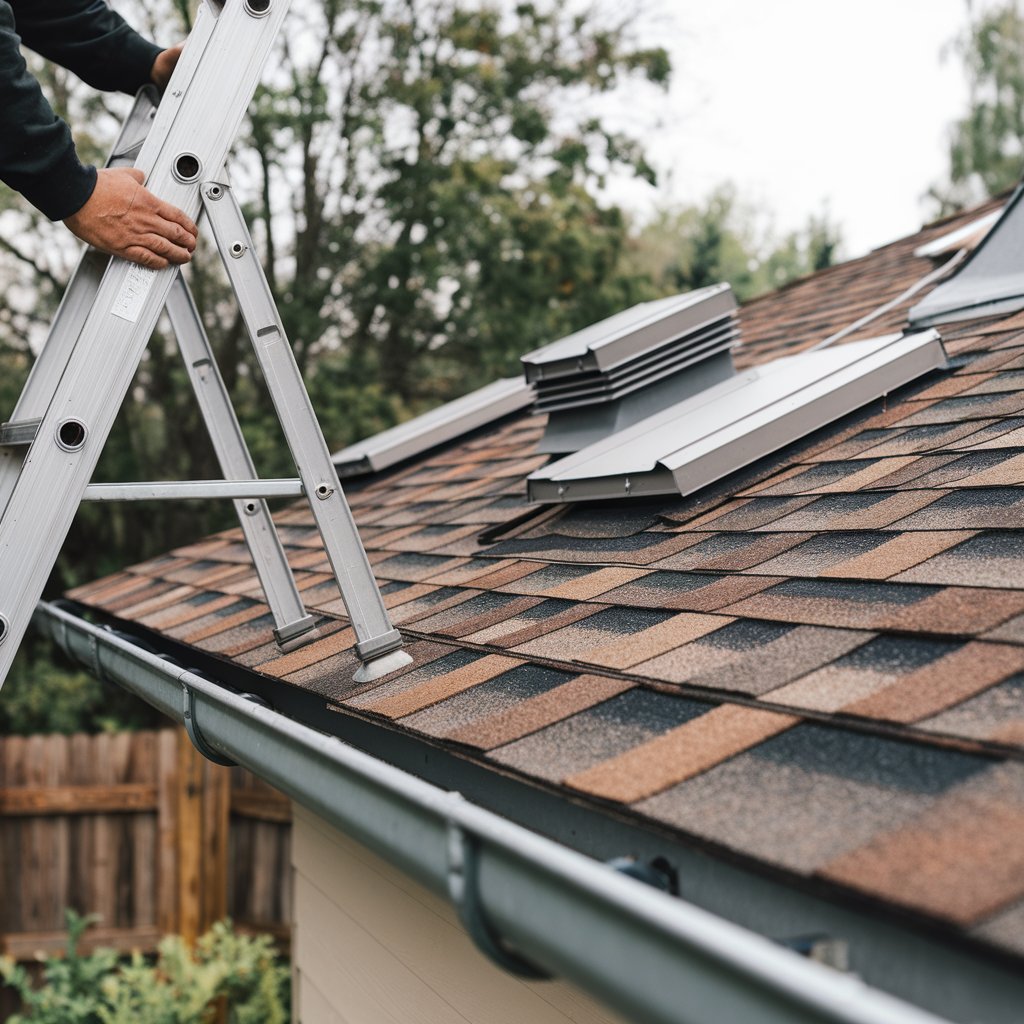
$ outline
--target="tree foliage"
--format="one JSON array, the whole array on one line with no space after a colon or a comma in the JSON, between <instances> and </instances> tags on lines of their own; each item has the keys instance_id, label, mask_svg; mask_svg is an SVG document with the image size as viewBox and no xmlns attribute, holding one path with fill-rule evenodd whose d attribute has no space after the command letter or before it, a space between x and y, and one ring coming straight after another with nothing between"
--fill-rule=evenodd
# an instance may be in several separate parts
<instances>
[{"instance_id":1,"label":"tree foliage","mask_svg":"<svg viewBox=\"0 0 1024 1024\"><path fill-rule=\"evenodd\" d=\"M630 78L664 86L670 71L664 50L637 47L630 38L635 14L605 15L594 9L574 13L555 3L482 4L453 0L331 0L303 7L302 33L284 45L277 75L261 89L251 120L258 210L269 259L301 364L324 356L329 367L347 372L354 389L375 381L401 414L512 370L524 349L607 314L629 297L617 260L628 228L620 210L598 203L595 189L613 170L654 178L637 141L605 127L590 101ZM292 217L284 221L275 211L274 196L287 194Z\"/></svg>"},{"instance_id":2,"label":"tree foliage","mask_svg":"<svg viewBox=\"0 0 1024 1024\"><path fill-rule=\"evenodd\" d=\"M955 122L950 131L948 180L928 192L938 205L940 214L945 215L1012 187L1020 180L1024 163L1024 22L1016 2L985 10L952 45L951 50L962 62L969 86L969 108L965 116Z\"/></svg>"},{"instance_id":3,"label":"tree foliage","mask_svg":"<svg viewBox=\"0 0 1024 1024\"><path fill-rule=\"evenodd\" d=\"M763 212L739 199L733 186L725 185L718 188L701 204L663 208L634 240L627 261L636 273L646 279L659 295L681 292L728 280L740 301L779 287L792 280L833 264L841 244L839 231L825 213L811 217L804 229L778 237L766 222Z\"/></svg>"},{"instance_id":4,"label":"tree foliage","mask_svg":"<svg viewBox=\"0 0 1024 1024\"><path fill-rule=\"evenodd\" d=\"M636 45L634 8L568 8L551 0L513 4L470 0L296 0L245 127L233 163L235 189L248 211L286 327L332 445L345 444L515 368L521 352L620 308L640 295L640 283L624 274L619 257L629 229L622 211L597 200L598 188L612 172L654 177L636 140L606 127L593 100L632 80L657 90L669 80L665 51ZM97 480L216 476L216 463L173 344L165 335L153 340L97 471ZM6 413L73 264L75 249L61 226L51 224L6 192L0 214L0 356ZM186 504L139 515L138 510L82 509L53 591L227 525L231 511ZM291 469L264 390L252 369L243 324L228 295L219 260L204 244L188 274L259 469L265 475L287 474ZM56 107L73 125L82 155L99 161L126 106L124 98L97 95L62 70L33 63ZM195 2L126 0L116 6L143 31L168 44L188 30Z\"/></svg>"}]
</instances>

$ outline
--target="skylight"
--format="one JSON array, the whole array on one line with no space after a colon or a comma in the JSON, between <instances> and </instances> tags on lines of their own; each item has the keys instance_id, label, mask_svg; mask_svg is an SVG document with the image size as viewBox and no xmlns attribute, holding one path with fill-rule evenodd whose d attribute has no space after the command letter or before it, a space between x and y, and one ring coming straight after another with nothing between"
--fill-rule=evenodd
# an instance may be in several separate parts
<instances>
[{"instance_id":1,"label":"skylight","mask_svg":"<svg viewBox=\"0 0 1024 1024\"><path fill-rule=\"evenodd\" d=\"M945 353L937 331L931 330L911 335L893 334L784 358L742 372L632 426L534 472L528 479L528 497L535 502L567 502L658 495L688 495L807 435L928 372L946 366Z\"/></svg>"},{"instance_id":2,"label":"skylight","mask_svg":"<svg viewBox=\"0 0 1024 1024\"><path fill-rule=\"evenodd\" d=\"M426 413L343 449L331 456L341 479L378 472L527 407L533 401L533 389L520 378L506 378L497 381Z\"/></svg>"},{"instance_id":3,"label":"skylight","mask_svg":"<svg viewBox=\"0 0 1024 1024\"><path fill-rule=\"evenodd\" d=\"M1006 205L1000 217L971 255L953 276L938 286L909 311L909 323L917 328L941 323L1014 312L1024 307L1024 205L1021 200L1022 191L1019 187Z\"/></svg>"}]
</instances>

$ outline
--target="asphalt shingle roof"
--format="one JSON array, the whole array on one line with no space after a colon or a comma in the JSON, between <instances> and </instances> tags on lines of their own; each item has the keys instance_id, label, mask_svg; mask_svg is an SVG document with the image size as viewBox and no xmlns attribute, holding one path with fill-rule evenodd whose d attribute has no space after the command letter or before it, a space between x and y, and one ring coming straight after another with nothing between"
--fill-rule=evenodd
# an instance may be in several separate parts
<instances>
[{"instance_id":1,"label":"asphalt shingle roof","mask_svg":"<svg viewBox=\"0 0 1024 1024\"><path fill-rule=\"evenodd\" d=\"M324 619L320 640L283 656L272 643L270 618L238 529L200 542L71 592L82 603L318 694L356 714L454 746L471 758L724 849L748 862L897 906L935 925L1024 957L1024 420L1024 315L942 328L953 366L824 434L691 499L533 509L525 504L524 477L545 460L534 452L545 423L528 413L347 490L387 604L407 638L414 665L373 685L352 683L354 639L307 508L292 508L276 518L307 605ZM800 351L897 295L934 267L913 250L956 226L953 220L754 301L742 309L741 366ZM908 302L854 336L881 334L904 324Z\"/></svg>"}]
</instances>

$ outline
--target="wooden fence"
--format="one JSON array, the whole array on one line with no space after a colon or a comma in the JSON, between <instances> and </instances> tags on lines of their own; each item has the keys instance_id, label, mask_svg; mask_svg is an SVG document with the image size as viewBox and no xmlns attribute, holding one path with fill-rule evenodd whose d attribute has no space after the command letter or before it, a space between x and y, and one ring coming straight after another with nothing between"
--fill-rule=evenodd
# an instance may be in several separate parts
<instances>
[{"instance_id":1,"label":"wooden fence","mask_svg":"<svg viewBox=\"0 0 1024 1024\"><path fill-rule=\"evenodd\" d=\"M63 946L64 908L101 915L101 923L88 933L89 944L151 951L163 934L175 932L192 939L215 921L229 915L240 929L272 932L286 950L290 934L291 894L289 861L290 807L285 797L243 769L215 767L195 751L182 729L105 735L0 737L0 951L26 961Z\"/></svg>"}]
</instances>

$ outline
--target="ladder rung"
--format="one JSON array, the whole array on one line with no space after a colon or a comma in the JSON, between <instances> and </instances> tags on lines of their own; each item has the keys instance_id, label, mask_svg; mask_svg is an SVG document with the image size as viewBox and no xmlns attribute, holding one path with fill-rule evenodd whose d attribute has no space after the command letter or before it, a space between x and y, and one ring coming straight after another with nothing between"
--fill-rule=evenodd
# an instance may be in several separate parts
<instances>
[{"instance_id":1,"label":"ladder rung","mask_svg":"<svg viewBox=\"0 0 1024 1024\"><path fill-rule=\"evenodd\" d=\"M31 444L37 435L39 426L42 418L34 418L21 421L6 422L0 425L0 447L26 446Z\"/></svg>"},{"instance_id":2,"label":"ladder rung","mask_svg":"<svg viewBox=\"0 0 1024 1024\"><path fill-rule=\"evenodd\" d=\"M236 481L165 481L123 484L119 483L91 484L85 489L84 500L101 501L184 500L191 499L236 499L294 497L304 495L304 490L299 479L238 480Z\"/></svg>"}]
</instances>

